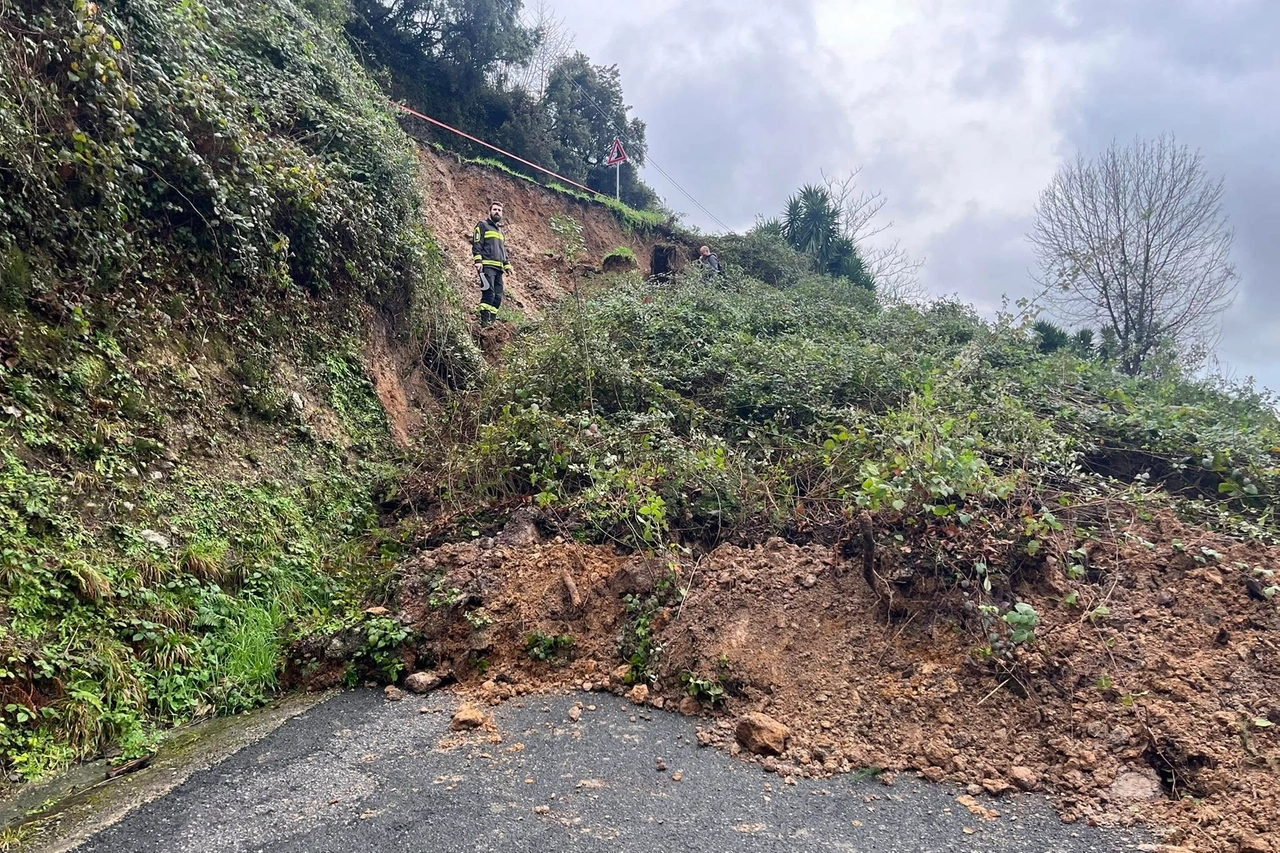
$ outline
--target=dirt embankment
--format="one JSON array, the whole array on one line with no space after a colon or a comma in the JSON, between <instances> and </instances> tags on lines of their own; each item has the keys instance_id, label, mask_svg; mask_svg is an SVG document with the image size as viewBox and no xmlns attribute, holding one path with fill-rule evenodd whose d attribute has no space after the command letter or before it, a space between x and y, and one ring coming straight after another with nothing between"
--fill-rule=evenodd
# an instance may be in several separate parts
<instances>
[{"instance_id":1,"label":"dirt embankment","mask_svg":"<svg viewBox=\"0 0 1280 853\"><path fill-rule=\"evenodd\" d=\"M663 561L544 538L523 518L494 540L442 546L405 563L391 609L421 638L408 656L409 669L435 669L491 703L536 690L576 687L629 694L635 700L707 716L700 740L756 760L786 777L881 769L884 780L906 770L980 794L1036 789L1053 795L1066 821L1146 823L1172 844L1195 851L1280 852L1272 834L1280 815L1280 617L1276 602L1251 597L1242 565L1276 565L1280 552L1218 539L1193 541L1222 555L1204 566L1178 550L1146 547L1137 529L1078 581L1047 567L1014 590L1041 615L1035 638L1004 659L979 652L984 638L964 609L924 595L898 603L896 620L886 624L884 602L866 585L860 566L827 547L791 545L777 538L751 548L724 545L700 560ZM759 711L790 728L780 756L751 756L735 736L736 720ZM642 660L653 680L640 674L628 659Z\"/></svg>"},{"instance_id":2,"label":"dirt embankment","mask_svg":"<svg viewBox=\"0 0 1280 853\"><path fill-rule=\"evenodd\" d=\"M471 257L471 235L477 222L486 217L491 200L503 201L506 241L515 272L506 282L506 291L526 315L536 315L545 305L570 293L576 280L600 268L605 255L622 246L634 252L640 273L651 274L655 246L673 246L678 258L690 257L697 247L678 245L666 237L629 232L607 207L575 199L482 165L462 162L458 156L419 144L419 181L425 197L424 216L458 282L465 303L470 307L480 304ZM551 228L552 216L570 216L582 224L587 256L575 264L566 263L561 240Z\"/></svg>"}]
</instances>

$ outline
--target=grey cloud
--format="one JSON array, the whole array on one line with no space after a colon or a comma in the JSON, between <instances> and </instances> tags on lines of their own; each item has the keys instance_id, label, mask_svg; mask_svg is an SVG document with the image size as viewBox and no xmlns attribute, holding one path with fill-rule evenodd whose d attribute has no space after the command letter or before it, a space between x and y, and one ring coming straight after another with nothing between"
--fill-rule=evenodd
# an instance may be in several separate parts
<instances>
[{"instance_id":1,"label":"grey cloud","mask_svg":"<svg viewBox=\"0 0 1280 853\"><path fill-rule=\"evenodd\" d=\"M597 49L589 51L597 62L617 62L622 68L624 89L637 114L648 123L650 156L717 217L735 230L750 226L756 214L776 214L786 196L802 182L816 180L823 165L837 164L854 131L848 117L832 109L831 91L839 84L815 72L815 18L807 4L796 4L781 12L766 2L712 3L690 1L677 3L666 14L596 38ZM676 208L689 212L691 222L717 229L656 171L649 169L646 177ZM560 7L575 27L590 16L585 7L565 2Z\"/></svg>"},{"instance_id":2,"label":"grey cloud","mask_svg":"<svg viewBox=\"0 0 1280 853\"><path fill-rule=\"evenodd\" d=\"M911 250L928 257L925 280L934 293L957 293L987 312L998 306L1001 293L1018 296L1031 292L1030 253L1025 241L1037 187L992 186L1006 199L1026 197L1026 211L992 210L964 197L942 197L934 185L944 164L964 169L966 160L947 157L961 128L947 122L981 122L981 110L1019 110L1038 57L1044 57L1072 83L1050 108L1051 155L1094 154L1113 140L1173 130L1180 140L1204 150L1208 168L1227 177L1228 213L1237 232L1236 255L1243 286L1237 304L1224 318L1223 358L1233 367L1280 388L1280 251L1280 169L1275 147L1280 135L1280 53L1272 46L1280 36L1280 3L1269 0L1078 0L1056 4L1007 0L1004 19L992 31L959 32L934 55L906 51L902 73L950 63L960 70L946 78L957 102L975 104L979 114L915 117L934 124L897 143L892 109L880 111L879 127L837 95L848 86L817 47L822 26L816 0L787 3L663 0L619 4L616 20L594 0L563 0L558 4L594 61L620 64L629 100L649 125L651 155L731 228L746 227L757 213L776 213L789 193L825 168L837 172L862 164L867 185L885 189L900 226L944 210L955 215ZM654 186L698 225L716 227L651 170ZM921 0L917 17L921 22L955 9L948 0ZM865 0L856 7L858 15L903 8L890 1Z\"/></svg>"},{"instance_id":3,"label":"grey cloud","mask_svg":"<svg viewBox=\"0 0 1280 853\"><path fill-rule=\"evenodd\" d=\"M1225 176L1227 211L1237 236L1235 256L1242 286L1236 305L1224 316L1221 356L1233 369L1256 376L1270 387L1280 387L1280 343L1275 318L1280 317L1280 294L1275 273L1280 263L1280 164L1276 163L1275 145L1280 136L1280 56L1269 46L1280 34L1280 4L1268 2L1202 3L1167 3L1156 0L1118 4L1092 0L1079 3L1079 19L1114 32L1119 26L1132 50L1113 57L1094 80L1083 98L1062 119L1072 143L1088 155L1113 141L1171 131L1184 143L1203 150L1208 171ZM1073 37L1088 38L1078 28Z\"/></svg>"}]
</instances>

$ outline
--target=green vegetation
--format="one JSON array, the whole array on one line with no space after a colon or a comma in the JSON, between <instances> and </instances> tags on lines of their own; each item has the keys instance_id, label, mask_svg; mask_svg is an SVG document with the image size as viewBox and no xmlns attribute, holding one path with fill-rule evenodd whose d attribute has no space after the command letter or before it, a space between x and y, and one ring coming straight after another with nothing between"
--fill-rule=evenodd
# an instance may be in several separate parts
<instances>
[{"instance_id":1,"label":"green vegetation","mask_svg":"<svg viewBox=\"0 0 1280 853\"><path fill-rule=\"evenodd\" d=\"M1052 515L1097 497L1135 490L1175 494L1180 511L1258 531L1273 529L1280 427L1268 399L1248 389L1229 388L1171 373L1155 379L1129 377L1069 347L1046 353L1029 321L1008 316L986 323L965 306L943 301L921 308L879 308L871 292L842 280L802 274L790 288L770 287L747 277L730 254L731 271L715 289L690 275L658 290L628 278L612 279L590 298L552 314L515 347L507 364L474 398L474 441L453 443L434 480L438 497L460 509L530 495L585 541L619 541L641 549L669 542L755 541L774 532L800 533L842 523L860 507L885 514L907 530L927 522L953 524L1013 540L1030 559L1063 527Z\"/></svg>"},{"instance_id":2,"label":"green vegetation","mask_svg":"<svg viewBox=\"0 0 1280 853\"><path fill-rule=\"evenodd\" d=\"M561 666L567 662L565 656L572 652L575 642L574 638L569 635L549 635L539 631L526 636L526 650L530 658L537 661L546 662Z\"/></svg>"},{"instance_id":3,"label":"green vegetation","mask_svg":"<svg viewBox=\"0 0 1280 853\"><path fill-rule=\"evenodd\" d=\"M856 225L827 186L806 185L788 199L782 218L763 221L754 229L753 234L782 238L788 246L808 259L810 267L820 273L843 279L869 290L875 289L874 276L866 264L857 244Z\"/></svg>"},{"instance_id":4,"label":"green vegetation","mask_svg":"<svg viewBox=\"0 0 1280 853\"><path fill-rule=\"evenodd\" d=\"M519 0L461 3L456 0L354 0L346 31L349 40L387 83L389 91L427 114L612 198L615 186L615 170L602 162L616 135L623 140L630 159L621 168L621 196L627 210L649 211L658 207L657 195L639 178L638 167L644 165L647 153L645 122L627 113L618 66L594 66L582 52L573 51L542 21L522 19ZM450 137L448 143L471 155L490 156L484 148ZM670 217L665 213L654 213L657 222Z\"/></svg>"},{"instance_id":5,"label":"green vegetation","mask_svg":"<svg viewBox=\"0 0 1280 853\"><path fill-rule=\"evenodd\" d=\"M164 3L134 0L103 6L77 3L0 3L0 526L0 766L28 778L112 748L123 760L149 752L161 727L198 717L252 708L273 694L293 632L359 627L371 665L393 677L404 630L365 617L362 603L380 591L399 552L399 531L380 529L377 508L402 470L365 368L369 316L379 309L396 343L417 354L441 388L473 382L480 364L445 279L441 256L419 223L414 150L339 36L290 3Z\"/></svg>"},{"instance_id":6,"label":"green vegetation","mask_svg":"<svg viewBox=\"0 0 1280 853\"><path fill-rule=\"evenodd\" d=\"M617 258L632 263L637 263L637 259L633 250L625 246L620 246L611 250L604 256L603 261L607 263L611 258Z\"/></svg>"}]
</instances>

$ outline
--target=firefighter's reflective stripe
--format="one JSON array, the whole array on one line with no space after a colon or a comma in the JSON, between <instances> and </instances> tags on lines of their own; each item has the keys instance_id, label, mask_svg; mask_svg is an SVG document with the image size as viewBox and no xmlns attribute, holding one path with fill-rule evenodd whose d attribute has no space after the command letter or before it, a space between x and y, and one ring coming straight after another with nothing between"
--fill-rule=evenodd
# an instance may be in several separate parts
<instances>
[{"instance_id":1,"label":"firefighter's reflective stripe","mask_svg":"<svg viewBox=\"0 0 1280 853\"><path fill-rule=\"evenodd\" d=\"M504 236L501 232L493 231L486 231L483 235L483 239L493 239L504 240Z\"/></svg>"},{"instance_id":2,"label":"firefighter's reflective stripe","mask_svg":"<svg viewBox=\"0 0 1280 853\"><path fill-rule=\"evenodd\" d=\"M511 267L508 263L498 260L482 259L483 266L488 267L492 267L501 269L505 269Z\"/></svg>"}]
</instances>

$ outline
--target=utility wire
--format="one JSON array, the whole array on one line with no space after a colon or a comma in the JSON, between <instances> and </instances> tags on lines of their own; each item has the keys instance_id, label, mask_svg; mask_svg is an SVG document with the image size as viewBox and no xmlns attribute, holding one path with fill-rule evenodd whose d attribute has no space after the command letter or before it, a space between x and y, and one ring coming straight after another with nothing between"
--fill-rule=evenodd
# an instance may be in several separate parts
<instances>
[{"instance_id":1,"label":"utility wire","mask_svg":"<svg viewBox=\"0 0 1280 853\"><path fill-rule=\"evenodd\" d=\"M730 228L713 214L667 173L651 156L647 156L646 164L651 165L695 205L726 232L731 232ZM599 114L607 124L613 124L613 121L588 93L570 76L569 80L581 95ZM622 135L626 135L626 129L615 125L615 129Z\"/></svg>"}]
</instances>

